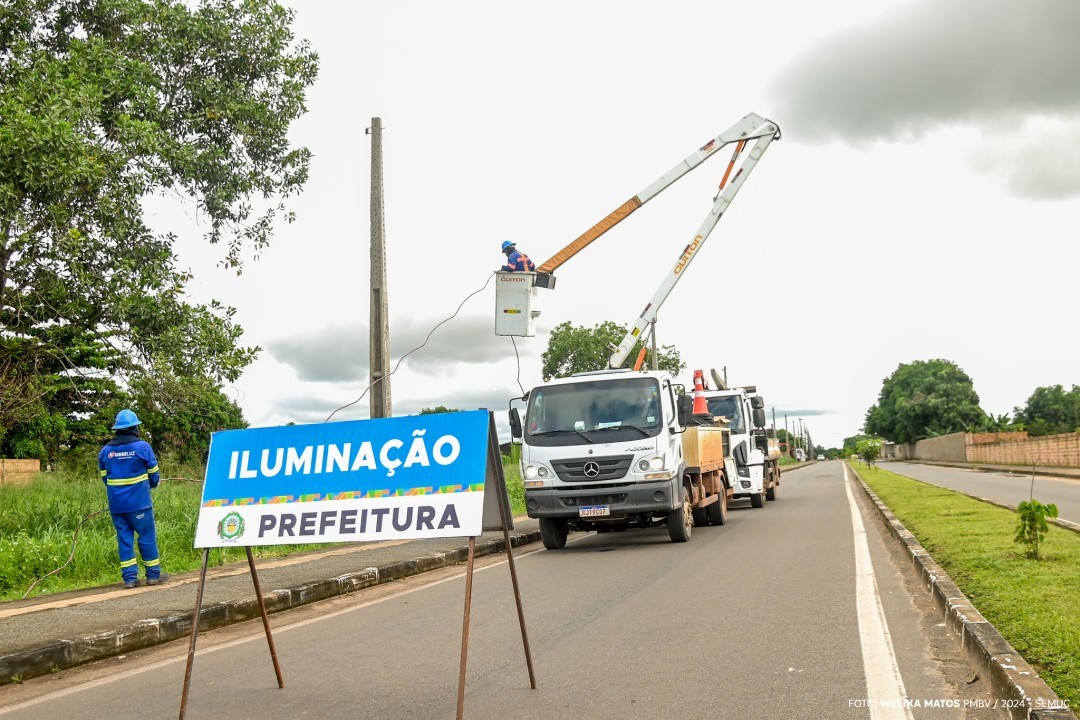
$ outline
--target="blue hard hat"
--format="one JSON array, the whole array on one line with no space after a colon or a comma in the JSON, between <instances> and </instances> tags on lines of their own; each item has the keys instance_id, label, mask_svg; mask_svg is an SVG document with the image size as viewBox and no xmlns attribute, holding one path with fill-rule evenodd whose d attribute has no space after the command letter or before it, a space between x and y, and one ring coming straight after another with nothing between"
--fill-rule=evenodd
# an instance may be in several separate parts
<instances>
[{"instance_id":1,"label":"blue hard hat","mask_svg":"<svg viewBox=\"0 0 1080 720\"><path fill-rule=\"evenodd\" d=\"M507 249L515 246L515 242L507 240L509 241L503 241L501 248L504 253L506 249Z\"/></svg>"},{"instance_id":2,"label":"blue hard hat","mask_svg":"<svg viewBox=\"0 0 1080 720\"><path fill-rule=\"evenodd\" d=\"M124 429L140 425L141 422L133 411L129 409L124 409L119 412L112 428L114 430Z\"/></svg>"}]
</instances>

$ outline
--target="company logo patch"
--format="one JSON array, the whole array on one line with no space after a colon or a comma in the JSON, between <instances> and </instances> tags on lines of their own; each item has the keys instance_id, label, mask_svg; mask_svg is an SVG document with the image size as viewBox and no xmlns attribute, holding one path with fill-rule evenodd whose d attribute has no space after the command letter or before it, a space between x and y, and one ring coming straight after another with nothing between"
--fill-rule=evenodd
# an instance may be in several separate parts
<instances>
[{"instance_id":1,"label":"company logo patch","mask_svg":"<svg viewBox=\"0 0 1080 720\"><path fill-rule=\"evenodd\" d=\"M238 540L243 536L245 529L245 522L242 516L233 510L224 516L217 526L217 532L220 538L225 541L234 542Z\"/></svg>"}]
</instances>

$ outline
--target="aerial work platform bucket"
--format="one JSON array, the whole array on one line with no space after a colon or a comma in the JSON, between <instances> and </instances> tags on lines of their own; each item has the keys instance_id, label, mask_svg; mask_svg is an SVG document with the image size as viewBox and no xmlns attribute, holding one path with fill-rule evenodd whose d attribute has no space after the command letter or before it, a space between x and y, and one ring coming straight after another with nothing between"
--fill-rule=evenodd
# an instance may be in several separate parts
<instances>
[{"instance_id":1,"label":"aerial work platform bucket","mask_svg":"<svg viewBox=\"0 0 1080 720\"><path fill-rule=\"evenodd\" d=\"M529 337L535 336L535 319L541 312L532 308L535 304L538 272L514 272L496 271L496 306L495 335Z\"/></svg>"}]
</instances>

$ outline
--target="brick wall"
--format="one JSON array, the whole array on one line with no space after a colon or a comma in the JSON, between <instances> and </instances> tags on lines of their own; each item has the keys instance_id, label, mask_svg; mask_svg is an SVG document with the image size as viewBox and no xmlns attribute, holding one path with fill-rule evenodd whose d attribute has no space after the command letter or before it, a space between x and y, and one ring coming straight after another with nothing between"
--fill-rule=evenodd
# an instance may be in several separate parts
<instances>
[{"instance_id":1,"label":"brick wall","mask_svg":"<svg viewBox=\"0 0 1080 720\"><path fill-rule=\"evenodd\" d=\"M40 470L40 462L37 460L24 460L6 459L0 458L0 483L7 484L23 484L31 481Z\"/></svg>"},{"instance_id":2,"label":"brick wall","mask_svg":"<svg viewBox=\"0 0 1080 720\"><path fill-rule=\"evenodd\" d=\"M1030 466L1080 467L1080 433L1067 433L1062 434L1012 440L1005 440L988 444L968 445L968 462Z\"/></svg>"}]
</instances>

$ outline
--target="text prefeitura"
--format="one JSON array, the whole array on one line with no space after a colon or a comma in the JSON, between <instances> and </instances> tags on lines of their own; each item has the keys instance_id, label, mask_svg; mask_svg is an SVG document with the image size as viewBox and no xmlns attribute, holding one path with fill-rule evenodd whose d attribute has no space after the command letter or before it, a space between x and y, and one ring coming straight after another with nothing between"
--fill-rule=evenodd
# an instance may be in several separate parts
<instances>
[{"instance_id":1,"label":"text prefeitura","mask_svg":"<svg viewBox=\"0 0 1080 720\"><path fill-rule=\"evenodd\" d=\"M453 463L460 455L460 444L457 438L451 435L440 436L428 449L423 436L426 430L420 429L413 431L408 450L404 451L407 442L396 438L384 442L377 451L370 441L361 442L354 450L352 443L316 445L270 449L262 449L258 468L251 467L251 451L245 450L231 452L229 479L248 479L281 475L306 475L339 472L356 472L362 470L385 470L388 477L393 476L397 468L428 467L433 463L445 466Z\"/></svg>"}]
</instances>

